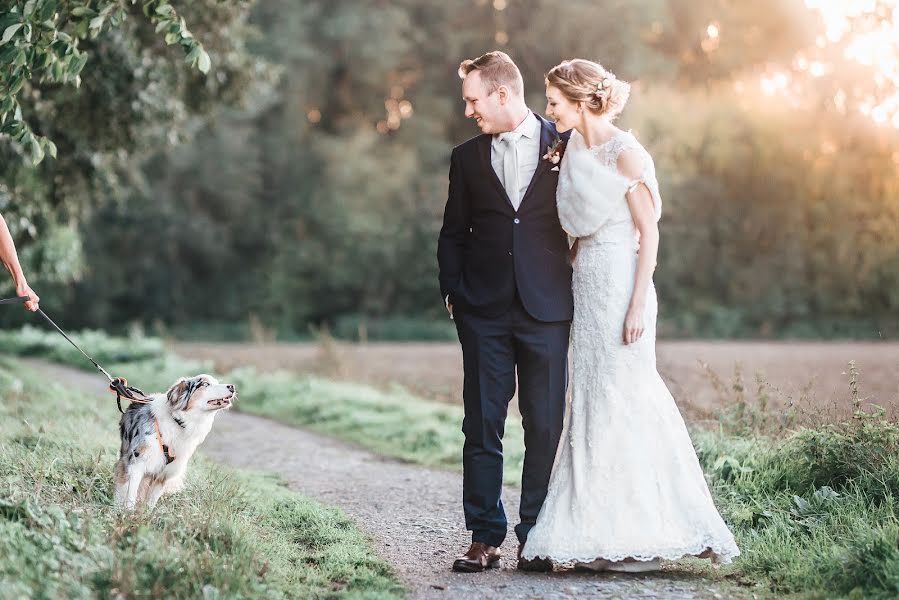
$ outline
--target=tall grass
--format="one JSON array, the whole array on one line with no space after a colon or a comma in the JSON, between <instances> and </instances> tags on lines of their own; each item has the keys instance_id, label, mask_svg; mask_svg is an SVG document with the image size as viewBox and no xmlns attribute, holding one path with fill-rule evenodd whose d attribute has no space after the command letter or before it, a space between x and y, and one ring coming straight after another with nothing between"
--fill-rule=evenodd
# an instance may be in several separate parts
<instances>
[{"instance_id":1,"label":"tall grass","mask_svg":"<svg viewBox=\"0 0 899 600\"><path fill-rule=\"evenodd\" d=\"M395 598L403 593L386 563L373 556L367 541L340 512L295 495L270 477L226 470L194 457L185 492L163 498L154 511L120 512L112 505L112 468L116 455L114 406L41 381L14 362L0 358L0 558L0 598Z\"/></svg>"},{"instance_id":2,"label":"tall grass","mask_svg":"<svg viewBox=\"0 0 899 600\"><path fill-rule=\"evenodd\" d=\"M866 403L860 394L860 377L856 365L850 361L847 371L847 391L844 403L823 412L812 412L800 404L770 406L767 392L759 388L751 399L737 369L730 387L719 386L724 405L718 430L694 429L693 436L699 456L728 522L733 525L742 552L738 566L747 574L767 577L777 592L817 591L820 597L899 598L899 426L878 406Z\"/></svg>"}]
</instances>

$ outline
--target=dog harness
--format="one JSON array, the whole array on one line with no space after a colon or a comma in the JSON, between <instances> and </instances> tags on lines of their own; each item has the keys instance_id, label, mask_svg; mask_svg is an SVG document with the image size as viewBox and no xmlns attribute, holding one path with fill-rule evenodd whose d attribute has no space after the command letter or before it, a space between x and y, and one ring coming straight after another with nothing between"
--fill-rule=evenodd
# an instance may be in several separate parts
<instances>
[{"instance_id":1,"label":"dog harness","mask_svg":"<svg viewBox=\"0 0 899 600\"><path fill-rule=\"evenodd\" d=\"M154 417L154 423L157 441L165 456L167 465L172 463L176 458L174 454L170 449L168 445L164 444L161 435L159 426L158 419Z\"/></svg>"}]
</instances>

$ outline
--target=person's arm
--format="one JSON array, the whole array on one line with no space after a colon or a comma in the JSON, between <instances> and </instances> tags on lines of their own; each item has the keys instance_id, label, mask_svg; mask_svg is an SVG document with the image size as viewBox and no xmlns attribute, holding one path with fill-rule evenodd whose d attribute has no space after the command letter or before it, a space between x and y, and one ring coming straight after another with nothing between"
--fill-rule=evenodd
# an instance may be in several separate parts
<instances>
[{"instance_id":1,"label":"person's arm","mask_svg":"<svg viewBox=\"0 0 899 600\"><path fill-rule=\"evenodd\" d=\"M11 276L14 282L17 296L29 296L30 300L25 303L25 308L34 312L38 309L40 300L38 296L29 286L24 275L19 262L15 246L7 225L1 214L0 217L0 260Z\"/></svg>"},{"instance_id":2,"label":"person's arm","mask_svg":"<svg viewBox=\"0 0 899 600\"><path fill-rule=\"evenodd\" d=\"M449 177L449 187L443 222L439 237L438 248L439 279L442 298L451 317L453 313L452 296L461 277L464 266L465 250L470 229L470 203L457 156L458 149L454 149L451 158Z\"/></svg>"},{"instance_id":3,"label":"person's arm","mask_svg":"<svg viewBox=\"0 0 899 600\"><path fill-rule=\"evenodd\" d=\"M629 150L622 154L618 162L619 172L634 183L629 189L626 196L632 217L640 236L640 243L633 290L623 326L623 340L626 345L639 341L645 330L644 315L647 294L656 265L659 242L659 232L655 214L654 202L650 191L641 178L643 173L642 157L635 151Z\"/></svg>"}]
</instances>

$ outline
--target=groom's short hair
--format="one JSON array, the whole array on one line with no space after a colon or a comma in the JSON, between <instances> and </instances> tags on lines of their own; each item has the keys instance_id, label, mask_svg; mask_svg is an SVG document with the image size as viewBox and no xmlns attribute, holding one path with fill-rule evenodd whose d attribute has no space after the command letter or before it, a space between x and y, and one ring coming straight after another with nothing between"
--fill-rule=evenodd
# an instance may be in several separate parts
<instances>
[{"instance_id":1,"label":"groom's short hair","mask_svg":"<svg viewBox=\"0 0 899 600\"><path fill-rule=\"evenodd\" d=\"M481 79L485 84L488 94L495 92L501 85L505 85L508 89L517 95L523 97L523 80L519 69L512 59L505 53L501 51L491 51L477 58L465 60L460 64L458 71L460 78L464 79L470 72L479 71Z\"/></svg>"}]
</instances>

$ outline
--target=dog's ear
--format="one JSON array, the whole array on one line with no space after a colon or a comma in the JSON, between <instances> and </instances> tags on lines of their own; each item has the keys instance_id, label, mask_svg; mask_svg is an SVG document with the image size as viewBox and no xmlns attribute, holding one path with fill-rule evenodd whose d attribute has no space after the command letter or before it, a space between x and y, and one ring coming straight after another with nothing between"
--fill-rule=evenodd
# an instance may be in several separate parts
<instances>
[{"instance_id":1,"label":"dog's ear","mask_svg":"<svg viewBox=\"0 0 899 600\"><path fill-rule=\"evenodd\" d=\"M167 395L168 402L173 408L177 409L183 406L187 401L189 399L192 388L190 380L185 378L181 378L168 390Z\"/></svg>"}]
</instances>

